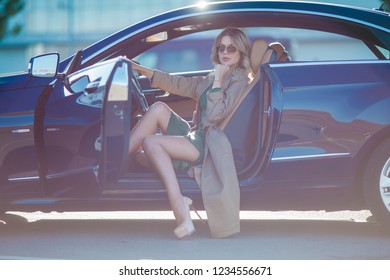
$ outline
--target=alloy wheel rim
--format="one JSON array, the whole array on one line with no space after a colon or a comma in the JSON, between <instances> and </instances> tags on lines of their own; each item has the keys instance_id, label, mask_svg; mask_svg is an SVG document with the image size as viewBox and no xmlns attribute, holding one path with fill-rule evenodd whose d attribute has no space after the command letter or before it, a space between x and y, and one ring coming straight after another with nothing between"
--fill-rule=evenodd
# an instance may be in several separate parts
<instances>
[{"instance_id":1,"label":"alloy wheel rim","mask_svg":"<svg viewBox=\"0 0 390 280\"><path fill-rule=\"evenodd\" d=\"M380 195L384 204L385 207L390 214L390 158L388 158L382 169L380 176L379 187Z\"/></svg>"}]
</instances>

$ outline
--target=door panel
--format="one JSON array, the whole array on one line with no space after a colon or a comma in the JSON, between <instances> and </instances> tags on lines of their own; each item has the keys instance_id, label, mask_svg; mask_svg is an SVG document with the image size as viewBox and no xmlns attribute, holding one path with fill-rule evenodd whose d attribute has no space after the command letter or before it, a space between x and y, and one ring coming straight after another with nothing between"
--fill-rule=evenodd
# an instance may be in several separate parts
<instances>
[{"instance_id":1,"label":"door panel","mask_svg":"<svg viewBox=\"0 0 390 280\"><path fill-rule=\"evenodd\" d=\"M103 107L102 138L102 151L99 169L99 180L103 188L109 188L113 187L126 170L128 158L127 154L131 117L131 103L129 81L130 64L126 60L119 59L115 66L107 83Z\"/></svg>"}]
</instances>

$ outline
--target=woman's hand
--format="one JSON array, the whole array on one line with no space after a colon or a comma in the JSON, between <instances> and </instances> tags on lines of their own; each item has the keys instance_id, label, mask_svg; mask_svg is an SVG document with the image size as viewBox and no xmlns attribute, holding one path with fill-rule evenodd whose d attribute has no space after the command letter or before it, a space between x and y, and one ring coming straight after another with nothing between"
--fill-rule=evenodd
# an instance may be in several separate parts
<instances>
[{"instance_id":1,"label":"woman's hand","mask_svg":"<svg viewBox=\"0 0 390 280\"><path fill-rule=\"evenodd\" d=\"M221 64L216 64L215 66L214 79L213 88L220 87L221 87L223 82L224 78L230 69L231 68L227 65Z\"/></svg>"},{"instance_id":2,"label":"woman's hand","mask_svg":"<svg viewBox=\"0 0 390 280\"><path fill-rule=\"evenodd\" d=\"M153 70L144 66L141 65L131 60L132 68L134 70L140 73L140 74L145 76L149 79L151 79L153 75Z\"/></svg>"},{"instance_id":3,"label":"woman's hand","mask_svg":"<svg viewBox=\"0 0 390 280\"><path fill-rule=\"evenodd\" d=\"M129 60L131 61L132 69L138 72L139 72L139 64L133 61L134 60Z\"/></svg>"}]
</instances>

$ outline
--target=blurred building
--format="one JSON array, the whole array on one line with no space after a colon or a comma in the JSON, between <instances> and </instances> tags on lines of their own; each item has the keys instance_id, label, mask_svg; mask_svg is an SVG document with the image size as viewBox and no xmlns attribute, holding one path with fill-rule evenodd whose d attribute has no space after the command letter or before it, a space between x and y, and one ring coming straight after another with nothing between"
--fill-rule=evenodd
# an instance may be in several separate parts
<instances>
[{"instance_id":1,"label":"blurred building","mask_svg":"<svg viewBox=\"0 0 390 280\"><path fill-rule=\"evenodd\" d=\"M61 58L66 58L79 49L99 40L112 33L151 16L176 8L196 4L200 0L118 0L114 1L102 0L25 0L25 8L12 19L11 23L19 23L22 27L21 33L16 36L6 36L0 43L0 74L8 72L25 71L30 57L42 53L55 51L60 53ZM319 0L313 2L327 2L341 4L357 5L370 8L376 8L380 6L380 0Z\"/></svg>"},{"instance_id":2,"label":"blurred building","mask_svg":"<svg viewBox=\"0 0 390 280\"><path fill-rule=\"evenodd\" d=\"M112 33L151 16L173 9L194 4L198 0L118 0L114 1L102 0L25 0L25 8L10 21L22 25L22 32L16 36L6 36L0 43L0 73L26 70L29 58L34 55L54 51L59 52L62 58L66 58L77 50L101 39Z\"/></svg>"}]
</instances>

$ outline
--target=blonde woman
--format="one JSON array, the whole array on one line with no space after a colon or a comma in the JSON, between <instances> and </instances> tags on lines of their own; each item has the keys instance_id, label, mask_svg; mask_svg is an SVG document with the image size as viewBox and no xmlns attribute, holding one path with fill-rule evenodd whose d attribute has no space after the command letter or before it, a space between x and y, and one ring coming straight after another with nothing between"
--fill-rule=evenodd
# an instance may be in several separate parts
<instances>
[{"instance_id":1,"label":"blonde woman","mask_svg":"<svg viewBox=\"0 0 390 280\"><path fill-rule=\"evenodd\" d=\"M151 80L151 85L173 94L189 97L198 101L197 109L194 118L195 127L191 128L189 124L173 111L165 103L159 102L154 103L141 120L133 129L130 134L129 155L133 155L141 147L161 178L166 189L171 207L177 222L177 227L174 231L177 238L181 239L190 236L195 230L190 214L191 199L182 195L178 182L175 171L187 171L190 167L202 164L204 160L205 146L207 146L206 134L209 128L218 125L231 111L233 106L248 84L250 75L250 68L249 57L250 43L244 32L236 28L227 28L220 33L215 40L212 49L211 59L215 67L212 73L204 77L186 77L172 76L167 73L147 68L133 63L133 69L144 75ZM157 129L162 130L162 135L154 135Z\"/></svg>"}]
</instances>

